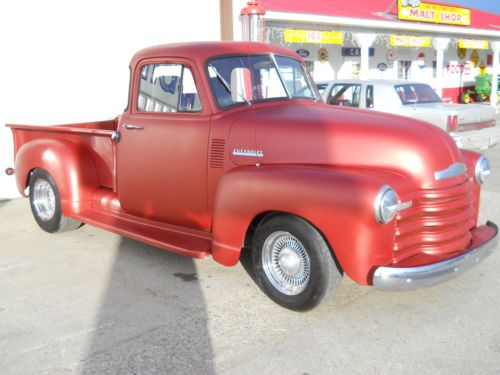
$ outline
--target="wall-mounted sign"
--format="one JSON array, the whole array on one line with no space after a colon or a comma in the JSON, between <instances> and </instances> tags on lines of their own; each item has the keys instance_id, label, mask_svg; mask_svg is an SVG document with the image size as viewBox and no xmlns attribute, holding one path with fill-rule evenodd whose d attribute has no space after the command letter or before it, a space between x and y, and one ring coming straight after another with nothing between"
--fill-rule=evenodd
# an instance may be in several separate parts
<instances>
[{"instance_id":1,"label":"wall-mounted sign","mask_svg":"<svg viewBox=\"0 0 500 375\"><path fill-rule=\"evenodd\" d=\"M310 52L306 49L298 49L296 52L300 57L305 58L309 56L310 54Z\"/></svg>"},{"instance_id":2,"label":"wall-mounted sign","mask_svg":"<svg viewBox=\"0 0 500 375\"><path fill-rule=\"evenodd\" d=\"M390 46L407 47L430 47L431 43L430 37L405 36L403 35L390 35Z\"/></svg>"},{"instance_id":3,"label":"wall-mounted sign","mask_svg":"<svg viewBox=\"0 0 500 375\"><path fill-rule=\"evenodd\" d=\"M395 51L391 49L387 53L387 61L389 62L393 62L395 60L396 56Z\"/></svg>"},{"instance_id":4,"label":"wall-mounted sign","mask_svg":"<svg viewBox=\"0 0 500 375\"><path fill-rule=\"evenodd\" d=\"M342 49L342 56L355 57L361 56L361 48L355 48L345 47L343 48ZM369 48L369 56L372 57L374 56L375 50L374 48Z\"/></svg>"},{"instance_id":5,"label":"wall-mounted sign","mask_svg":"<svg viewBox=\"0 0 500 375\"><path fill-rule=\"evenodd\" d=\"M467 50L468 49L464 48L458 47L457 50L457 55L460 60L464 60L466 56Z\"/></svg>"},{"instance_id":6,"label":"wall-mounted sign","mask_svg":"<svg viewBox=\"0 0 500 375\"><path fill-rule=\"evenodd\" d=\"M398 19L402 20L434 23L456 25L469 26L471 22L471 13L470 9L451 6L438 5L416 1L400 0L398 2Z\"/></svg>"},{"instance_id":7,"label":"wall-mounted sign","mask_svg":"<svg viewBox=\"0 0 500 375\"><path fill-rule=\"evenodd\" d=\"M326 63L328 60L329 55L327 49L325 48L320 48L318 51L318 60L323 63Z\"/></svg>"},{"instance_id":8,"label":"wall-mounted sign","mask_svg":"<svg viewBox=\"0 0 500 375\"><path fill-rule=\"evenodd\" d=\"M420 69L421 69L425 68L426 64L425 63L425 57L426 57L424 53L419 53L417 59L417 64Z\"/></svg>"},{"instance_id":9,"label":"wall-mounted sign","mask_svg":"<svg viewBox=\"0 0 500 375\"><path fill-rule=\"evenodd\" d=\"M386 63L380 63L377 65L377 69L382 72L386 71L388 67Z\"/></svg>"},{"instance_id":10,"label":"wall-mounted sign","mask_svg":"<svg viewBox=\"0 0 500 375\"><path fill-rule=\"evenodd\" d=\"M479 55L477 51L478 50L473 50L471 54L470 61L471 61L474 68L477 67L479 60Z\"/></svg>"},{"instance_id":11,"label":"wall-mounted sign","mask_svg":"<svg viewBox=\"0 0 500 375\"><path fill-rule=\"evenodd\" d=\"M459 48L472 49L489 49L489 44L487 40L477 40L463 39L459 39Z\"/></svg>"},{"instance_id":12,"label":"wall-mounted sign","mask_svg":"<svg viewBox=\"0 0 500 375\"><path fill-rule=\"evenodd\" d=\"M284 43L302 43L325 44L343 44L343 32L326 31L308 30L284 29Z\"/></svg>"}]
</instances>

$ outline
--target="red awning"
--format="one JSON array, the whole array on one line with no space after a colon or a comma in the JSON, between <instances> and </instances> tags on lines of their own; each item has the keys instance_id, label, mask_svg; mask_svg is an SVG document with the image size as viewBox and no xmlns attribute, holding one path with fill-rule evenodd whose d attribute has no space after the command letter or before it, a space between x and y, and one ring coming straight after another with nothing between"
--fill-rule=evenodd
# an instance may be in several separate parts
<instances>
[{"instance_id":1,"label":"red awning","mask_svg":"<svg viewBox=\"0 0 500 375\"><path fill-rule=\"evenodd\" d=\"M397 21L397 3L393 0L356 0L352 1L340 0L261 0L260 2L267 11L285 12L300 13L329 16L355 18L377 20L381 21L386 20ZM471 9L471 23L470 28L482 29L500 31L500 16L495 14L474 9ZM441 5L463 7L458 5L446 4L433 1L425 1L427 2ZM462 28L465 26L457 26L456 27ZM407 23L407 21L399 21Z\"/></svg>"}]
</instances>

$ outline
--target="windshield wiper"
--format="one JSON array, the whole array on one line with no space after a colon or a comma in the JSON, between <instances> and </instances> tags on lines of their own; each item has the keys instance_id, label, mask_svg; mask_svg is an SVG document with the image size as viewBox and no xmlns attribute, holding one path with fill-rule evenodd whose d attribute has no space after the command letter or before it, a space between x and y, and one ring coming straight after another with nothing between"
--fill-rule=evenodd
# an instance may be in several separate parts
<instances>
[{"instance_id":1,"label":"windshield wiper","mask_svg":"<svg viewBox=\"0 0 500 375\"><path fill-rule=\"evenodd\" d=\"M230 85L229 84L222 76L213 65L209 64L208 66L216 75L219 80L227 91L231 94L232 94L232 90ZM242 99L248 106L252 106L252 103L237 91L236 90L236 95Z\"/></svg>"}]
</instances>

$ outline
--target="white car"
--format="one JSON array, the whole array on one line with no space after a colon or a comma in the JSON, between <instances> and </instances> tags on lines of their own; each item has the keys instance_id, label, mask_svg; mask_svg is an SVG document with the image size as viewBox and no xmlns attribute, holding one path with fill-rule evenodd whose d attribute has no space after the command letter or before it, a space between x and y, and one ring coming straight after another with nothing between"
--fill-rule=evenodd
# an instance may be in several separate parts
<instances>
[{"instance_id":1,"label":"white car","mask_svg":"<svg viewBox=\"0 0 500 375\"><path fill-rule=\"evenodd\" d=\"M444 103L431 86L424 83L392 80L341 80L330 82L323 82L316 84L322 92L324 102L328 104L376 110L410 117L426 121L443 129L451 135L459 147L476 150L484 150L496 144L500 138L500 130L496 125L495 116L496 112L494 108L487 105Z\"/></svg>"}]
</instances>

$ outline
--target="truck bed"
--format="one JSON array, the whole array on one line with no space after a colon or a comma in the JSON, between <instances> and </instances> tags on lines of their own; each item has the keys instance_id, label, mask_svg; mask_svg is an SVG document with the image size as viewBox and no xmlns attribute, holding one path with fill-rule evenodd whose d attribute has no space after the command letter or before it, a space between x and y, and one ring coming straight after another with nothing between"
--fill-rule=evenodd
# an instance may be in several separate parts
<instances>
[{"instance_id":1,"label":"truck bed","mask_svg":"<svg viewBox=\"0 0 500 375\"><path fill-rule=\"evenodd\" d=\"M16 156L24 144L39 140L53 140L76 143L88 152L96 167L98 175L100 186L106 188L116 190L115 175L115 144L111 139L112 134L116 130L118 122L118 118L112 120L92 122L55 125L45 126L14 124L6 124L12 130L14 138L14 151Z\"/></svg>"}]
</instances>

